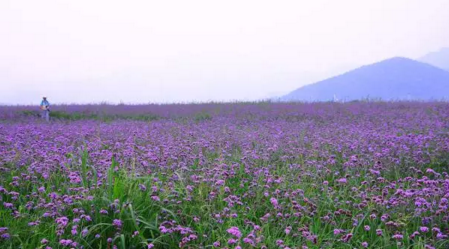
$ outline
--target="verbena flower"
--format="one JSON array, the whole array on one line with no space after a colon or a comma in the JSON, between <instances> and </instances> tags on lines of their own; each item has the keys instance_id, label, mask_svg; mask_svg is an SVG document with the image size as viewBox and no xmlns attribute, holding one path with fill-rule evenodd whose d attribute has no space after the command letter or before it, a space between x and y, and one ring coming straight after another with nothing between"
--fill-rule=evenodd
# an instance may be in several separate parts
<instances>
[{"instance_id":1,"label":"verbena flower","mask_svg":"<svg viewBox=\"0 0 449 249\"><path fill-rule=\"evenodd\" d=\"M238 227L232 227L226 230L229 234L230 234L238 238L240 238L242 235L242 233L240 232Z\"/></svg>"}]
</instances>

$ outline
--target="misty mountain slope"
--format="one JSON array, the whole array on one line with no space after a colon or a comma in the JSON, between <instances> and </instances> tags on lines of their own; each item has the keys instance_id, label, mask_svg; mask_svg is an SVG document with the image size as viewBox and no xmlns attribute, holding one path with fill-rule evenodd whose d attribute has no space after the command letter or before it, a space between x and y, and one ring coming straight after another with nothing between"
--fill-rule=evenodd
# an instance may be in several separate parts
<instances>
[{"instance_id":1,"label":"misty mountain slope","mask_svg":"<svg viewBox=\"0 0 449 249\"><path fill-rule=\"evenodd\" d=\"M436 52L432 52L424 56L419 59L418 60L446 70L449 71L449 48L444 48Z\"/></svg>"},{"instance_id":2,"label":"misty mountain slope","mask_svg":"<svg viewBox=\"0 0 449 249\"><path fill-rule=\"evenodd\" d=\"M401 57L396 57L373 64L361 67L338 76L334 77L312 84L304 86L282 97L282 100L289 101L328 101L334 99L334 95L341 100L354 100L368 98L380 98L384 100L414 99L418 100L443 99L449 99L449 72L428 64Z\"/></svg>"}]
</instances>

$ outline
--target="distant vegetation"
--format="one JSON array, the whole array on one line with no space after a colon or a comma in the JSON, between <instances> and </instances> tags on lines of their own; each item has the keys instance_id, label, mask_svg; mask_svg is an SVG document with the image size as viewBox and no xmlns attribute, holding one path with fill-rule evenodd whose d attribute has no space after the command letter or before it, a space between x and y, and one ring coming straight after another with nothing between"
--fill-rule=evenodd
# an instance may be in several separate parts
<instances>
[{"instance_id":1,"label":"distant vegetation","mask_svg":"<svg viewBox=\"0 0 449 249\"><path fill-rule=\"evenodd\" d=\"M83 120L87 120L87 119L104 121L119 120L131 120L148 121L157 120L161 118L157 115L147 114L100 114L85 112L71 112L71 113L63 111L51 111L51 120L65 120L70 121ZM40 117L40 111L33 111L25 110L20 113L25 117Z\"/></svg>"}]
</instances>

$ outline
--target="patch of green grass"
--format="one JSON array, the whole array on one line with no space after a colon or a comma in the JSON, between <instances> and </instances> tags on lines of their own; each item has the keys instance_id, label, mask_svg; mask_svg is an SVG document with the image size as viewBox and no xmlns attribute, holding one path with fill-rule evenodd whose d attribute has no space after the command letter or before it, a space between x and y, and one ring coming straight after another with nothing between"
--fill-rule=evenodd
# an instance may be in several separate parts
<instances>
[{"instance_id":1,"label":"patch of green grass","mask_svg":"<svg viewBox=\"0 0 449 249\"><path fill-rule=\"evenodd\" d=\"M194 121L197 122L207 121L212 120L212 116L209 113L205 112L201 112L194 115Z\"/></svg>"},{"instance_id":2,"label":"patch of green grass","mask_svg":"<svg viewBox=\"0 0 449 249\"><path fill-rule=\"evenodd\" d=\"M50 116L52 120L70 121L85 120L94 120L103 121L124 120L147 121L151 121L158 120L162 117L152 114L134 114L136 115L130 114L100 114L89 112L68 112L56 110L50 112ZM40 117L40 112L36 111L24 110L26 111L21 111L21 115L28 117Z\"/></svg>"},{"instance_id":3,"label":"patch of green grass","mask_svg":"<svg viewBox=\"0 0 449 249\"><path fill-rule=\"evenodd\" d=\"M27 173L26 167L15 169L12 164L7 167L13 169L0 177L2 186L22 194L14 201L10 195L0 194L2 202L13 202L21 218L16 218L10 210L0 206L0 227L6 224L14 238L0 243L0 248L45 248L41 241L46 238L51 248L62 248L59 244L60 239L70 238L86 248L112 248L108 238L119 248L145 248L150 242L157 248L178 248L184 236L178 232L162 233L161 226L163 221L172 221L177 225L193 229L199 237L184 248L212 248L212 243L219 240L224 248L230 236L225 230L236 225L246 237L253 229L252 223L261 227L256 236L264 237L263 243L269 248L278 248L277 241L281 240L290 247L306 245L310 248L360 248L362 241L368 241L371 248L424 248L427 238L423 236L421 240L409 241L408 236L419 228L422 221L407 210L413 206L389 207L370 203L363 209L358 207L365 199L382 195L382 189L369 191L365 197L358 194L373 187L369 182L375 179L363 168L339 169L342 175L361 175L349 178L347 184L338 184L333 170L325 171L304 163L299 159L286 163L281 161L279 155L266 160L254 161L252 167L264 169L267 175L253 175L244 164L238 162L240 150L236 148L235 155L220 157L215 153L207 153L207 165L196 165L188 170L155 169L151 175L137 176L126 170L113 158L105 176L99 180L96 166L92 165L87 151L83 151L78 155L67 154L77 162L70 166L72 172L79 172L80 183L72 183L63 170L55 172L45 179L37 175L25 180ZM213 167L217 160L228 166L231 173L222 186L216 186L208 180L205 169ZM390 239L395 232L377 218L368 218L373 212L379 216L387 212L391 215L390 219L400 223L404 238L399 246ZM59 229L53 217L46 217L47 208L39 207L38 203L53 203L57 218L63 216L69 218L69 224L63 229L64 235L57 236ZM334 228L340 228L355 235L348 244L341 241L341 235L333 235ZM384 172L385 178L398 181L404 173L400 168L394 168L389 172ZM297 230L304 227L317 236L316 241L308 240ZM242 204L229 205L227 199L231 195L236 196ZM75 222L74 218L80 218L79 209L92 219ZM58 202L64 202L74 196L79 196L72 204L58 206ZM271 202L270 197L276 197L283 209L277 209ZM195 183L191 179L191 175L202 175L204 180ZM114 220L122 220L123 224L118 230L113 224ZM300 161L303 167L289 169L289 163L298 164ZM78 226L77 234L70 235L72 226ZM435 245L444 248L448 242L438 241ZM385 231L383 236L376 236L376 228ZM332 224L322 218L328 215L336 223ZM283 231L289 226L293 228L290 236ZM342 210L348 214L334 215L337 210ZM59 197L52 200L50 193L57 193ZM327 187L320 184L326 180L330 182ZM36 221L40 223L31 227L28 223ZM46 192L39 192L38 187L44 187ZM385 198L393 196L394 192L390 191ZM370 231L363 230L366 225L371 227ZM302 208L294 207L293 200ZM269 218L261 220L266 214L270 214ZM153 191L151 187L157 187L159 191ZM358 224L352 223L357 216ZM245 248L252 248L247 245L240 243ZM317 161L326 159L317 157ZM291 191L298 191L294 196ZM107 214L100 214L106 209ZM34 208L29 208L31 202ZM88 231L83 234L82 229Z\"/></svg>"}]
</instances>

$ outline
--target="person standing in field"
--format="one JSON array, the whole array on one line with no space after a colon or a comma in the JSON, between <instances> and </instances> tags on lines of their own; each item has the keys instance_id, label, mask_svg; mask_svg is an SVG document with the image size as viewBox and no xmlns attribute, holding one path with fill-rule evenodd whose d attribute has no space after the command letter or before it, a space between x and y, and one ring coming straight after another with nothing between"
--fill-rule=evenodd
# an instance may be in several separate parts
<instances>
[{"instance_id":1,"label":"person standing in field","mask_svg":"<svg viewBox=\"0 0 449 249\"><path fill-rule=\"evenodd\" d=\"M45 96L44 98L43 96L43 100L41 102L40 107L42 111L42 118L46 120L48 122L50 118L50 104Z\"/></svg>"}]
</instances>

